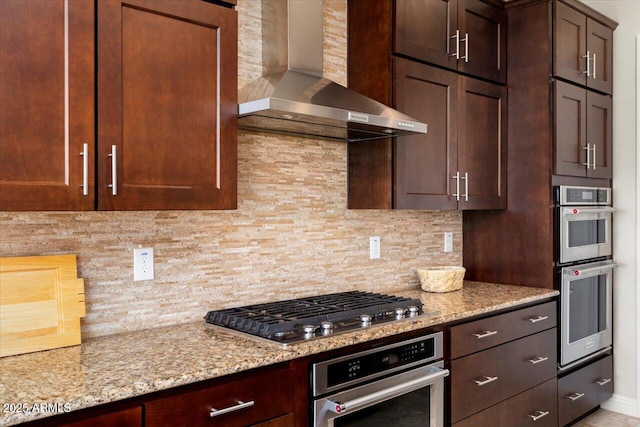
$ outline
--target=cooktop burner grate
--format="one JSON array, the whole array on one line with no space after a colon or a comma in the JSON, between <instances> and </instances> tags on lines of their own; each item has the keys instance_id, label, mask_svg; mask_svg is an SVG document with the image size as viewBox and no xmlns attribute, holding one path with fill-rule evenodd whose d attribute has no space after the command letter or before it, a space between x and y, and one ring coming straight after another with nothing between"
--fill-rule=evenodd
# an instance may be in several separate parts
<instances>
[{"instance_id":1,"label":"cooktop burner grate","mask_svg":"<svg viewBox=\"0 0 640 427\"><path fill-rule=\"evenodd\" d=\"M376 317L388 315L398 307L405 308L412 306L421 308L422 304L420 300L375 293L356 291L351 291L304 298L287 300L227 309L212 311L208 312L205 318L207 323L225 327L263 337L268 338L298 330L304 325L318 325L324 321L338 322L359 317L364 314Z\"/></svg>"}]
</instances>

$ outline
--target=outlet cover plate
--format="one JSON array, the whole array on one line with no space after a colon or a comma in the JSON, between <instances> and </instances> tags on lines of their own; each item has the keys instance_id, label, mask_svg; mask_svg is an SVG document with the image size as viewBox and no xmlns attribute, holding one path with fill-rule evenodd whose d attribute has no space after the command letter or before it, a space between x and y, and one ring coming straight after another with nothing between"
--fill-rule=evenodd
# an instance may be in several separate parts
<instances>
[{"instance_id":1,"label":"outlet cover plate","mask_svg":"<svg viewBox=\"0 0 640 427\"><path fill-rule=\"evenodd\" d=\"M134 248L134 281L139 281L150 280L154 279L154 253L153 248Z\"/></svg>"}]
</instances>

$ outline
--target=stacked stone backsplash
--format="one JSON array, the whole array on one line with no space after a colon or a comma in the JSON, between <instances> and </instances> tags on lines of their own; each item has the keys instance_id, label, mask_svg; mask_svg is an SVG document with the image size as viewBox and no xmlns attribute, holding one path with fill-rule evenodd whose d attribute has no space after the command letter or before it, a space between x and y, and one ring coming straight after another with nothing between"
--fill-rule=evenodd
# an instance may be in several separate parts
<instances>
[{"instance_id":1,"label":"stacked stone backsplash","mask_svg":"<svg viewBox=\"0 0 640 427\"><path fill-rule=\"evenodd\" d=\"M53 212L0 212L0 255L4 257L67 253L78 253L79 276L85 279L87 314L82 323L83 338L199 320L210 309L355 289L377 291L390 287L419 288L416 267L440 264L462 265L462 217L458 211L347 210L346 143L240 131L238 137L238 209L233 211ZM239 87L260 76L260 1L239 0ZM346 0L325 0L325 75L342 84L346 84ZM155 252L155 280L133 282L132 250L139 245L153 247ZM381 236L382 257L376 260L369 260L369 236ZM454 232L454 253L442 252L444 231Z\"/></svg>"}]
</instances>

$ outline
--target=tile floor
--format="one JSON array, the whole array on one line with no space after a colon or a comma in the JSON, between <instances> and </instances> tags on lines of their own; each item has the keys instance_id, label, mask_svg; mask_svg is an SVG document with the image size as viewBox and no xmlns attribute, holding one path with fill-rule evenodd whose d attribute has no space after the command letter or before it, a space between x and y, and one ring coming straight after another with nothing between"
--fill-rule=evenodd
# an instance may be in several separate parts
<instances>
[{"instance_id":1,"label":"tile floor","mask_svg":"<svg viewBox=\"0 0 640 427\"><path fill-rule=\"evenodd\" d=\"M640 427L640 418L636 418L610 411L603 409L599 409L598 411L573 426L576 427Z\"/></svg>"}]
</instances>

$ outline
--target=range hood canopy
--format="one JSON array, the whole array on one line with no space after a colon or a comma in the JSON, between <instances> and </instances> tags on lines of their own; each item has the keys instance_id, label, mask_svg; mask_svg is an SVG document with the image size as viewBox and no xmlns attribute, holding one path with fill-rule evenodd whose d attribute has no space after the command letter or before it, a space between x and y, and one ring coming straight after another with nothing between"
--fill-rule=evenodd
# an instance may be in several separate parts
<instances>
[{"instance_id":1,"label":"range hood canopy","mask_svg":"<svg viewBox=\"0 0 640 427\"><path fill-rule=\"evenodd\" d=\"M246 100L238 105L238 124L240 128L351 141L360 141L427 133L427 125L365 96L323 77L323 23L322 0L299 1L291 0L262 0L262 28L263 76L242 90L240 98Z\"/></svg>"}]
</instances>

